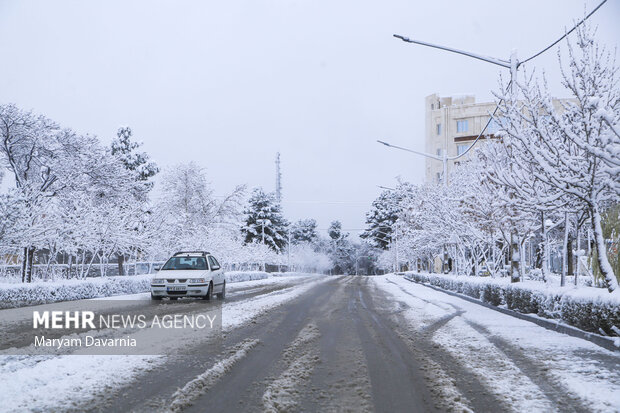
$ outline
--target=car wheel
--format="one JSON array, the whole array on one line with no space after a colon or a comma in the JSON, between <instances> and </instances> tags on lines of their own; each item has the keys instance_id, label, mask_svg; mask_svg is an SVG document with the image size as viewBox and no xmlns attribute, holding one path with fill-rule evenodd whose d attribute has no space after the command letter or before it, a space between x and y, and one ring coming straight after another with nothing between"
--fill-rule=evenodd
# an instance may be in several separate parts
<instances>
[{"instance_id":1,"label":"car wheel","mask_svg":"<svg viewBox=\"0 0 620 413\"><path fill-rule=\"evenodd\" d=\"M226 283L224 282L221 293L218 293L217 295L218 299L223 300L225 297L225 293Z\"/></svg>"},{"instance_id":2,"label":"car wheel","mask_svg":"<svg viewBox=\"0 0 620 413\"><path fill-rule=\"evenodd\" d=\"M170 300L175 300L175 301L179 298L177 297L169 297Z\"/></svg>"},{"instance_id":3,"label":"car wheel","mask_svg":"<svg viewBox=\"0 0 620 413\"><path fill-rule=\"evenodd\" d=\"M212 281L209 285L208 290L204 297L202 298L205 300L211 300L213 292L213 284Z\"/></svg>"},{"instance_id":4,"label":"car wheel","mask_svg":"<svg viewBox=\"0 0 620 413\"><path fill-rule=\"evenodd\" d=\"M151 300L162 300L163 297L161 296L156 296L151 293Z\"/></svg>"}]
</instances>

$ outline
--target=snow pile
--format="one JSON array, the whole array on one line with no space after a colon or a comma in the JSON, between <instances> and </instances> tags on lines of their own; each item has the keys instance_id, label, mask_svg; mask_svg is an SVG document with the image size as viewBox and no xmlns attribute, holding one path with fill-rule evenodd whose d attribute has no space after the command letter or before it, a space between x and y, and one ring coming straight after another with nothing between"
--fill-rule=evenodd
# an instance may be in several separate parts
<instances>
[{"instance_id":1,"label":"snow pile","mask_svg":"<svg viewBox=\"0 0 620 413\"><path fill-rule=\"evenodd\" d=\"M551 287L535 282L523 282L512 284L508 278L468 277L460 277L438 274L424 274L408 272L405 277L416 282L429 284L443 289L460 293L482 301L495 306L503 305L512 310L523 313L530 313L547 318L556 319L586 331L613 336L620 336L620 294L616 293L611 294L605 290L593 288L569 288Z\"/></svg>"}]
</instances>

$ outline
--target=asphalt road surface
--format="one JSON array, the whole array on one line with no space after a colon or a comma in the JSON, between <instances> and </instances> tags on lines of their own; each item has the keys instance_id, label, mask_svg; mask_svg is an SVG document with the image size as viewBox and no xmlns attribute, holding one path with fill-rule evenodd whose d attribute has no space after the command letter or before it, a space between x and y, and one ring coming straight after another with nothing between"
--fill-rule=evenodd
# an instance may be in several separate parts
<instances>
[{"instance_id":1,"label":"asphalt road surface","mask_svg":"<svg viewBox=\"0 0 620 413\"><path fill-rule=\"evenodd\" d=\"M196 345L189 355L166 356L164 360L120 385L98 389L84 402L60 405L49 410L105 412L150 412L157 411L188 412L373 412L419 412L452 411L498 412L527 410L574 412L620 409L613 401L595 405L576 395L549 368L544 351L537 352L494 333L483 323L464 318L466 314L477 312L475 306L421 286L410 291L405 285L383 277L384 288L378 288L377 277L342 276L338 277L304 277L276 283L236 286L231 284L225 306L259 301L264 297L277 297L280 293L299 290L303 293L257 313L245 322L225 328L217 355L209 346ZM620 379L612 376L620 370L620 358L612 352L594 349L594 345L568 342L567 351L586 365L604 366L610 374L592 378L615 389ZM545 330L544 340L578 340ZM466 338L459 338L459 322L469 329ZM400 295L389 294L386 288L396 290ZM567 357L566 364L574 365L576 361ZM520 389L521 393L511 391L512 386ZM11 335L20 337L16 329ZM447 301L437 301L443 295Z\"/></svg>"}]
</instances>

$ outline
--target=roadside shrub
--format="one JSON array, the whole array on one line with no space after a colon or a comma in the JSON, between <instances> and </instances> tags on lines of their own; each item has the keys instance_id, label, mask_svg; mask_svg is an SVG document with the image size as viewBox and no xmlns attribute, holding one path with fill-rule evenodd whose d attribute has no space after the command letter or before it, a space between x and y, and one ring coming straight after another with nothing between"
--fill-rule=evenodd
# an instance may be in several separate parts
<instances>
[{"instance_id":1,"label":"roadside shrub","mask_svg":"<svg viewBox=\"0 0 620 413\"><path fill-rule=\"evenodd\" d=\"M620 293L610 294L605 290L586 287L579 289L548 287L544 284L533 284L525 285L521 283L510 284L508 279L495 279L475 277L458 277L440 274L427 274L407 273L406 277L416 282L428 284L450 291L456 292L495 306L505 304L508 309L526 314L535 314L541 317L559 320L565 323L589 332L614 336L620 336Z\"/></svg>"},{"instance_id":2,"label":"roadside shrub","mask_svg":"<svg viewBox=\"0 0 620 413\"><path fill-rule=\"evenodd\" d=\"M481 300L484 302L497 306L501 305L503 302L504 290L499 286L490 284L486 284L482 289Z\"/></svg>"}]
</instances>

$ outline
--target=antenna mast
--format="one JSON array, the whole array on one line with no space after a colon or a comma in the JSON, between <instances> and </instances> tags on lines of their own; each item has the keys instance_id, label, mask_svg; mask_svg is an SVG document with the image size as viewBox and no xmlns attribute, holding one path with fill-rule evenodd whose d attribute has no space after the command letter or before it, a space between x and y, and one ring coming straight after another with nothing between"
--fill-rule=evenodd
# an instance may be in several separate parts
<instances>
[{"instance_id":1,"label":"antenna mast","mask_svg":"<svg viewBox=\"0 0 620 413\"><path fill-rule=\"evenodd\" d=\"M281 180L280 159L280 154L278 151L276 154L276 198L278 203L282 202L281 201L281 197L282 189Z\"/></svg>"}]
</instances>

